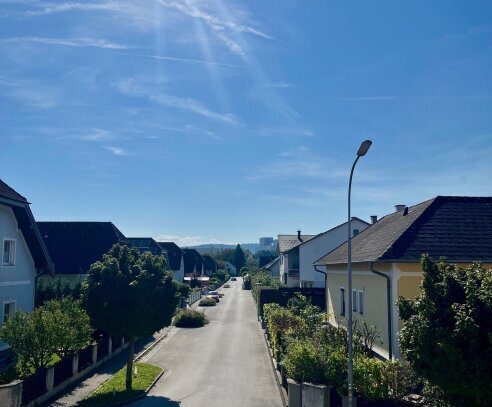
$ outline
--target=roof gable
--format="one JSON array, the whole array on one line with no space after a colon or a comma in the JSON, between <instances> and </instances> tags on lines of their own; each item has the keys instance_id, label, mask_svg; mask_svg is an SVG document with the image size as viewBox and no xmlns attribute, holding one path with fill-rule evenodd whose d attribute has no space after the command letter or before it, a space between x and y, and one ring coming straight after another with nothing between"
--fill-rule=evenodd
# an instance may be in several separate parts
<instances>
[{"instance_id":1,"label":"roof gable","mask_svg":"<svg viewBox=\"0 0 492 407\"><path fill-rule=\"evenodd\" d=\"M24 203L27 203L27 199L12 188L0 179L0 196L5 198L10 199Z\"/></svg>"},{"instance_id":2,"label":"roof gable","mask_svg":"<svg viewBox=\"0 0 492 407\"><path fill-rule=\"evenodd\" d=\"M302 241L299 241L297 233L296 235L278 235L278 252L282 253L286 252L298 246L302 243L307 241L315 237L316 235L301 235Z\"/></svg>"},{"instance_id":3,"label":"roof gable","mask_svg":"<svg viewBox=\"0 0 492 407\"><path fill-rule=\"evenodd\" d=\"M83 274L87 273L92 263L102 260L102 256L116 243L126 243L126 238L116 227L112 222L37 222L40 231L54 264L56 273L65 274Z\"/></svg>"},{"instance_id":4,"label":"roof gable","mask_svg":"<svg viewBox=\"0 0 492 407\"><path fill-rule=\"evenodd\" d=\"M450 261L458 262L485 261L492 261L492 197L465 197L440 196L409 208L407 216L402 212L393 213L386 216L360 233L352 239L352 262L381 261L395 261L418 262L423 253L427 253L434 258L445 257ZM346 242L315 263L317 264L341 264L347 262L347 244Z\"/></svg>"},{"instance_id":5,"label":"roof gable","mask_svg":"<svg viewBox=\"0 0 492 407\"><path fill-rule=\"evenodd\" d=\"M129 237L125 239L131 247L137 248L141 252L149 252L154 255L159 256L162 254L162 250L155 240L149 237Z\"/></svg>"},{"instance_id":6,"label":"roof gable","mask_svg":"<svg viewBox=\"0 0 492 407\"><path fill-rule=\"evenodd\" d=\"M157 242L160 248L167 254L167 258L169 263L169 268L172 270L179 270L181 267L181 263L183 255L183 252L181 248L173 242Z\"/></svg>"}]
</instances>

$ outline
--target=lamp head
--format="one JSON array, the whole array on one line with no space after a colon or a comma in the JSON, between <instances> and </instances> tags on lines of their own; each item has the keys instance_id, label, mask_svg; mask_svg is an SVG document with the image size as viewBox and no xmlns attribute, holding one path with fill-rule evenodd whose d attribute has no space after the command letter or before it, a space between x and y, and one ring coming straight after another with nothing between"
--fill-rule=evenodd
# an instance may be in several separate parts
<instances>
[{"instance_id":1,"label":"lamp head","mask_svg":"<svg viewBox=\"0 0 492 407\"><path fill-rule=\"evenodd\" d=\"M357 152L357 156L361 157L365 155L368 151L372 143L372 141L370 140L366 140L362 142Z\"/></svg>"}]
</instances>

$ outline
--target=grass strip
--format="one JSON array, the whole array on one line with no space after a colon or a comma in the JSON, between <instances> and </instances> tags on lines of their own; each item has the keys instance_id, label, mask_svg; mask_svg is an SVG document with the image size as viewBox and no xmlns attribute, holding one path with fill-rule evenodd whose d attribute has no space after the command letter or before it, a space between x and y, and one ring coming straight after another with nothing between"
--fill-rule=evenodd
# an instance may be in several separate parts
<instances>
[{"instance_id":1,"label":"grass strip","mask_svg":"<svg viewBox=\"0 0 492 407\"><path fill-rule=\"evenodd\" d=\"M134 370L136 366L137 374L133 373L133 379L132 390L127 391L125 387L126 366L120 370L111 378L104 383L87 398L81 401L78 405L82 407L106 407L123 402L145 394L148 389L163 370L159 367L145 363L134 363Z\"/></svg>"}]
</instances>

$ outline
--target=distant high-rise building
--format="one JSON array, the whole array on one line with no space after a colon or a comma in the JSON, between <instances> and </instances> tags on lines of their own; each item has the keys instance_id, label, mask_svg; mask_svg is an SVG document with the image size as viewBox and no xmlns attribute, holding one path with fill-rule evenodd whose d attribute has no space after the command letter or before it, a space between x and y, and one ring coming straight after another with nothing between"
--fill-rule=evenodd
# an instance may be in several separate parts
<instances>
[{"instance_id":1,"label":"distant high-rise building","mask_svg":"<svg viewBox=\"0 0 492 407\"><path fill-rule=\"evenodd\" d=\"M258 251L275 251L275 246L273 237L261 237L259 240L259 244Z\"/></svg>"}]
</instances>

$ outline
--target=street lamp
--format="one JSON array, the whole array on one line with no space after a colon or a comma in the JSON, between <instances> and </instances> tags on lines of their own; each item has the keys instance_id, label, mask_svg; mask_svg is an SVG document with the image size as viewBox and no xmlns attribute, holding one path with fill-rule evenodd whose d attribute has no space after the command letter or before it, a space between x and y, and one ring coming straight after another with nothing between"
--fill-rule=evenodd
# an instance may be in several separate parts
<instances>
[{"instance_id":1,"label":"street lamp","mask_svg":"<svg viewBox=\"0 0 492 407\"><path fill-rule=\"evenodd\" d=\"M357 156L352 166L350 174L348 193L348 285L348 306L349 310L348 315L348 401L349 407L353 407L353 336L352 315L353 311L352 296L352 276L351 241L351 192L352 180L355 167L360 157L363 157L368 151L372 143L372 140L364 140L361 144L357 152Z\"/></svg>"}]
</instances>

